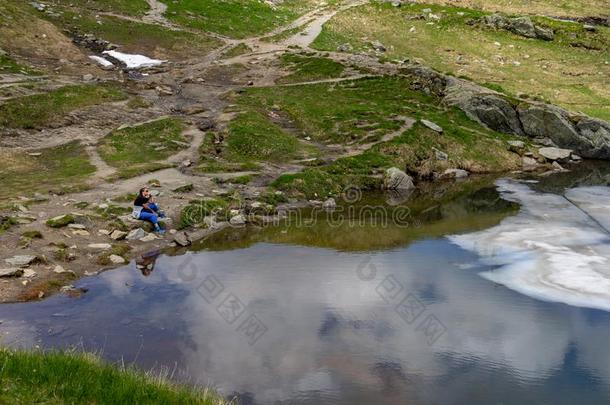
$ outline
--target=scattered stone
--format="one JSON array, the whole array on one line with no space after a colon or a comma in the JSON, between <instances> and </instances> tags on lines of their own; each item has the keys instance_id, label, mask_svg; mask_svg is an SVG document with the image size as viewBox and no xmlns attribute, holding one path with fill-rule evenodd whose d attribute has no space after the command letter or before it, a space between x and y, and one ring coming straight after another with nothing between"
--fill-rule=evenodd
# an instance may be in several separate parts
<instances>
[{"instance_id":1,"label":"scattered stone","mask_svg":"<svg viewBox=\"0 0 610 405\"><path fill-rule=\"evenodd\" d=\"M404 172L396 167L393 167L386 170L384 178L384 189L389 190L406 190L414 188L414 184L412 178Z\"/></svg>"},{"instance_id":2,"label":"scattered stone","mask_svg":"<svg viewBox=\"0 0 610 405\"><path fill-rule=\"evenodd\" d=\"M54 273L60 274L67 273L68 271L64 269L61 265L56 265L53 270Z\"/></svg>"},{"instance_id":3,"label":"scattered stone","mask_svg":"<svg viewBox=\"0 0 610 405\"><path fill-rule=\"evenodd\" d=\"M240 214L233 216L229 221L231 225L238 226L244 225L246 223L246 219L245 218L242 214Z\"/></svg>"},{"instance_id":4,"label":"scattered stone","mask_svg":"<svg viewBox=\"0 0 610 405\"><path fill-rule=\"evenodd\" d=\"M554 161L552 164L552 166L555 170L560 171L568 171L562 167L557 161Z\"/></svg>"},{"instance_id":5,"label":"scattered stone","mask_svg":"<svg viewBox=\"0 0 610 405\"><path fill-rule=\"evenodd\" d=\"M137 228L129 232L129 233L126 237L127 240L137 240L142 238L146 236L146 232L141 228Z\"/></svg>"},{"instance_id":6,"label":"scattered stone","mask_svg":"<svg viewBox=\"0 0 610 405\"><path fill-rule=\"evenodd\" d=\"M46 221L46 225L53 228L59 228L67 226L67 225L75 222L75 220L73 216L69 215L65 214L67 215L63 215L57 216Z\"/></svg>"},{"instance_id":7,"label":"scattered stone","mask_svg":"<svg viewBox=\"0 0 610 405\"><path fill-rule=\"evenodd\" d=\"M481 20L482 24L493 29L503 29L514 33L514 34L528 38L536 38L551 41L554 39L554 34L553 30L535 25L530 18L525 16L512 18L509 18L499 14L493 14L482 17Z\"/></svg>"},{"instance_id":8,"label":"scattered stone","mask_svg":"<svg viewBox=\"0 0 610 405\"><path fill-rule=\"evenodd\" d=\"M573 153L572 153L570 158L572 158L570 159L576 162L578 162L582 161L582 157L580 157L580 156Z\"/></svg>"},{"instance_id":9,"label":"scattered stone","mask_svg":"<svg viewBox=\"0 0 610 405\"><path fill-rule=\"evenodd\" d=\"M111 233L110 233L109 237L114 240L121 240L125 239L128 235L128 233L123 231L117 230L115 230Z\"/></svg>"},{"instance_id":10,"label":"scattered stone","mask_svg":"<svg viewBox=\"0 0 610 405\"><path fill-rule=\"evenodd\" d=\"M15 277L19 277L23 275L24 271L23 269L19 268L0 268L0 278Z\"/></svg>"},{"instance_id":11,"label":"scattered stone","mask_svg":"<svg viewBox=\"0 0 610 405\"><path fill-rule=\"evenodd\" d=\"M553 161L565 161L569 159L572 153L572 150L552 147L545 147L538 150L539 154L548 160Z\"/></svg>"},{"instance_id":12,"label":"scattered stone","mask_svg":"<svg viewBox=\"0 0 610 405\"><path fill-rule=\"evenodd\" d=\"M23 274L22 277L27 278L32 278L36 276L38 274L34 271L26 268L26 269L23 270Z\"/></svg>"},{"instance_id":13,"label":"scattered stone","mask_svg":"<svg viewBox=\"0 0 610 405\"><path fill-rule=\"evenodd\" d=\"M372 44L371 45L374 50L378 52L386 52L386 50L385 46L378 41L374 41L370 43Z\"/></svg>"},{"instance_id":14,"label":"scattered stone","mask_svg":"<svg viewBox=\"0 0 610 405\"><path fill-rule=\"evenodd\" d=\"M192 161L188 159L185 160L180 164L184 167L190 167L192 165Z\"/></svg>"},{"instance_id":15,"label":"scattered stone","mask_svg":"<svg viewBox=\"0 0 610 405\"><path fill-rule=\"evenodd\" d=\"M526 156L522 157L522 169L525 171L533 171L537 169L538 167L538 163L534 158Z\"/></svg>"},{"instance_id":16,"label":"scattered stone","mask_svg":"<svg viewBox=\"0 0 610 405\"><path fill-rule=\"evenodd\" d=\"M337 52L351 52L353 49L351 45L352 44L346 43L338 46L337 47Z\"/></svg>"},{"instance_id":17,"label":"scattered stone","mask_svg":"<svg viewBox=\"0 0 610 405\"><path fill-rule=\"evenodd\" d=\"M155 89L160 96L170 96L174 94L172 89L168 86L163 85L155 87Z\"/></svg>"},{"instance_id":18,"label":"scattered stone","mask_svg":"<svg viewBox=\"0 0 610 405\"><path fill-rule=\"evenodd\" d=\"M95 244L90 244L89 243L88 248L92 249L101 250L109 250L113 247L110 244L106 243L93 243Z\"/></svg>"},{"instance_id":19,"label":"scattered stone","mask_svg":"<svg viewBox=\"0 0 610 405\"><path fill-rule=\"evenodd\" d=\"M126 263L126 260L122 257L118 255L113 254L109 256L109 260L114 264L122 264Z\"/></svg>"},{"instance_id":20,"label":"scattered stone","mask_svg":"<svg viewBox=\"0 0 610 405\"><path fill-rule=\"evenodd\" d=\"M95 77L91 74L86 74L82 76L83 80L89 82L87 81L92 81L94 78Z\"/></svg>"},{"instance_id":21,"label":"scattered stone","mask_svg":"<svg viewBox=\"0 0 610 405\"><path fill-rule=\"evenodd\" d=\"M508 141L509 149L512 152L520 154L523 154L525 147L525 143L522 141L510 140L512 141Z\"/></svg>"},{"instance_id":22,"label":"scattered stone","mask_svg":"<svg viewBox=\"0 0 610 405\"><path fill-rule=\"evenodd\" d=\"M12 266L21 267L26 267L33 263L37 260L37 257L33 255L17 255L10 258L5 259L5 262Z\"/></svg>"},{"instance_id":23,"label":"scattered stone","mask_svg":"<svg viewBox=\"0 0 610 405\"><path fill-rule=\"evenodd\" d=\"M68 228L79 230L86 230L86 228L85 226L81 224L71 223L72 224L68 224Z\"/></svg>"},{"instance_id":24,"label":"scattered stone","mask_svg":"<svg viewBox=\"0 0 610 405\"><path fill-rule=\"evenodd\" d=\"M323 208L328 210L335 209L337 205L335 199L333 198L328 198L322 205Z\"/></svg>"},{"instance_id":25,"label":"scattered stone","mask_svg":"<svg viewBox=\"0 0 610 405\"><path fill-rule=\"evenodd\" d=\"M77 229L72 231L72 234L78 236L82 236L86 237L91 235L90 234L88 231L84 230Z\"/></svg>"},{"instance_id":26,"label":"scattered stone","mask_svg":"<svg viewBox=\"0 0 610 405\"><path fill-rule=\"evenodd\" d=\"M586 31L592 32L596 32L597 30L597 28L593 25L588 24L584 24L583 27Z\"/></svg>"},{"instance_id":27,"label":"scattered stone","mask_svg":"<svg viewBox=\"0 0 610 405\"><path fill-rule=\"evenodd\" d=\"M212 119L208 118L204 118L198 122L197 127L202 131L208 131L213 129L216 127L216 123Z\"/></svg>"},{"instance_id":28,"label":"scattered stone","mask_svg":"<svg viewBox=\"0 0 610 405\"><path fill-rule=\"evenodd\" d=\"M174 239L173 239L176 244L183 247L190 246L191 242L188 237L188 235L184 232L180 232L182 233L177 233L174 235Z\"/></svg>"},{"instance_id":29,"label":"scattered stone","mask_svg":"<svg viewBox=\"0 0 610 405\"><path fill-rule=\"evenodd\" d=\"M111 233L111 231L104 229L98 229L98 233L102 235L110 235Z\"/></svg>"},{"instance_id":30,"label":"scattered stone","mask_svg":"<svg viewBox=\"0 0 610 405\"><path fill-rule=\"evenodd\" d=\"M441 176L441 178L465 178L469 176L469 174L466 170L453 168L451 169L446 169Z\"/></svg>"},{"instance_id":31,"label":"scattered stone","mask_svg":"<svg viewBox=\"0 0 610 405\"><path fill-rule=\"evenodd\" d=\"M428 128L436 132L441 133L443 132L443 128L442 128L438 125L430 121L424 119L420 119L421 123Z\"/></svg>"},{"instance_id":32,"label":"scattered stone","mask_svg":"<svg viewBox=\"0 0 610 405\"><path fill-rule=\"evenodd\" d=\"M143 242L150 242L155 240L158 238L152 233L148 233L148 234L141 238L139 240Z\"/></svg>"},{"instance_id":33,"label":"scattered stone","mask_svg":"<svg viewBox=\"0 0 610 405\"><path fill-rule=\"evenodd\" d=\"M433 150L435 154L435 159L443 161L448 160L448 154L436 148L433 148Z\"/></svg>"}]
</instances>

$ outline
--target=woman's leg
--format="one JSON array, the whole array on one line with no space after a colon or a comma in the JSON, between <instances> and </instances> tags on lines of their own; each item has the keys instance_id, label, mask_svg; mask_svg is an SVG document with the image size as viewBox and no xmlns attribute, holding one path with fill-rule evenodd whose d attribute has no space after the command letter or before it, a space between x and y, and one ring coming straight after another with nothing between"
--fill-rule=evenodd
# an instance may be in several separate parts
<instances>
[{"instance_id":1,"label":"woman's leg","mask_svg":"<svg viewBox=\"0 0 610 405\"><path fill-rule=\"evenodd\" d=\"M148 208L156 212L157 211L159 210L158 206L154 203L149 203L148 206Z\"/></svg>"},{"instance_id":2,"label":"woman's leg","mask_svg":"<svg viewBox=\"0 0 610 405\"><path fill-rule=\"evenodd\" d=\"M139 216L139 220L144 220L152 223L156 230L159 226L158 225L158 221L157 216L156 214L142 211Z\"/></svg>"}]
</instances>

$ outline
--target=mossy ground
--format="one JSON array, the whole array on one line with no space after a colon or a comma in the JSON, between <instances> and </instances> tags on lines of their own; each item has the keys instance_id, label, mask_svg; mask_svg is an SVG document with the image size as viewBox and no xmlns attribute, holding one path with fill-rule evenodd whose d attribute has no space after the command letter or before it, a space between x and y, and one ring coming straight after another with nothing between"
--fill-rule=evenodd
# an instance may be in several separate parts
<instances>
[{"instance_id":1,"label":"mossy ground","mask_svg":"<svg viewBox=\"0 0 610 405\"><path fill-rule=\"evenodd\" d=\"M98 145L98 151L103 160L108 164L117 169L117 176L121 179L171 166L161 162L187 146L187 139L182 136L183 125L180 120L172 118L166 118L136 126L114 131L102 139Z\"/></svg>"},{"instance_id":2,"label":"mossy ground","mask_svg":"<svg viewBox=\"0 0 610 405\"><path fill-rule=\"evenodd\" d=\"M44 193L50 191L61 193L80 190L86 188L86 182L90 175L95 172L95 167L90 164L87 154L82 146L76 140L60 146L39 150L40 156L31 156L22 151L0 150L0 187L3 191L0 198L9 198L21 195L28 195L36 191Z\"/></svg>"},{"instance_id":3,"label":"mossy ground","mask_svg":"<svg viewBox=\"0 0 610 405\"><path fill-rule=\"evenodd\" d=\"M65 86L45 93L11 99L0 105L0 125L9 128L20 128L27 129L40 128L60 120L70 112L85 107L124 99L125 95L119 88L111 84L102 85L75 85Z\"/></svg>"},{"instance_id":4,"label":"mossy ground","mask_svg":"<svg viewBox=\"0 0 610 405\"><path fill-rule=\"evenodd\" d=\"M14 60L6 55L0 54L0 74L5 73L16 73L28 75L37 75L42 74L36 70L22 65L18 63Z\"/></svg>"},{"instance_id":5,"label":"mossy ground","mask_svg":"<svg viewBox=\"0 0 610 405\"><path fill-rule=\"evenodd\" d=\"M336 50L339 45L349 43L356 52L375 53L369 43L374 40L380 41L388 50L381 56L391 59L416 59L440 71L468 77L480 83L492 83L500 86L512 94L522 93L554 103L571 110L579 110L602 119L610 120L610 90L606 84L610 71L610 28L599 26L596 32L588 32L579 24L557 21L546 18L535 18L537 23L554 29L556 38L552 41L524 38L507 31L490 29L466 23L486 14L478 10L426 4L419 4L397 8L388 3L374 3L350 9L336 15L325 25L321 34L314 42L313 47L320 50ZM440 19L436 19L423 12L427 7Z\"/></svg>"},{"instance_id":6,"label":"mossy ground","mask_svg":"<svg viewBox=\"0 0 610 405\"><path fill-rule=\"evenodd\" d=\"M156 404L187 404L220 405L225 403L221 398L207 391L191 389L173 384L160 377L145 374L134 369L119 369L90 354L71 352L31 352L2 349L0 353L0 403L22 404L43 403L70 404L82 403L97 404L139 403Z\"/></svg>"}]
</instances>

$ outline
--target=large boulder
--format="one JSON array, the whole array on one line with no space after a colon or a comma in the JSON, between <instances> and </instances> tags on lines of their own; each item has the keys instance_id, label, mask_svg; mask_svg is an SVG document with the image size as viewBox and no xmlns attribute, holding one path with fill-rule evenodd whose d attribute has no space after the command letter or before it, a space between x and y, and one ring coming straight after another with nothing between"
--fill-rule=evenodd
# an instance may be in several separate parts
<instances>
[{"instance_id":1,"label":"large boulder","mask_svg":"<svg viewBox=\"0 0 610 405\"><path fill-rule=\"evenodd\" d=\"M384 178L384 188L387 190L408 190L414 188L413 179L403 171L395 167L393 167L386 170Z\"/></svg>"},{"instance_id":2,"label":"large boulder","mask_svg":"<svg viewBox=\"0 0 610 405\"><path fill-rule=\"evenodd\" d=\"M570 149L564 149L552 147L545 147L539 149L539 154L546 159L552 161L566 161L570 159L572 152Z\"/></svg>"},{"instance_id":3,"label":"large boulder","mask_svg":"<svg viewBox=\"0 0 610 405\"><path fill-rule=\"evenodd\" d=\"M587 154L583 154L581 150L576 149L580 155L591 158L610 159L610 123L601 120L588 117L584 117L577 122L575 126L580 135L580 138L587 141L590 146L587 151Z\"/></svg>"}]
</instances>

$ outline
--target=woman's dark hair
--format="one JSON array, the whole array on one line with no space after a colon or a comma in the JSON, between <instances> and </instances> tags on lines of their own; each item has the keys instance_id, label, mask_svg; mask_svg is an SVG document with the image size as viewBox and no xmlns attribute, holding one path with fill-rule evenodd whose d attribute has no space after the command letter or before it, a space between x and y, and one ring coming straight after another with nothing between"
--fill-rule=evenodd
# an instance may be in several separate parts
<instances>
[{"instance_id":1,"label":"woman's dark hair","mask_svg":"<svg viewBox=\"0 0 610 405\"><path fill-rule=\"evenodd\" d=\"M143 192L149 188L147 187L142 187L139 191L139 195L142 196L143 196Z\"/></svg>"}]
</instances>

